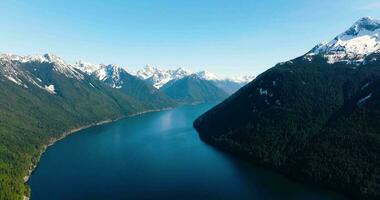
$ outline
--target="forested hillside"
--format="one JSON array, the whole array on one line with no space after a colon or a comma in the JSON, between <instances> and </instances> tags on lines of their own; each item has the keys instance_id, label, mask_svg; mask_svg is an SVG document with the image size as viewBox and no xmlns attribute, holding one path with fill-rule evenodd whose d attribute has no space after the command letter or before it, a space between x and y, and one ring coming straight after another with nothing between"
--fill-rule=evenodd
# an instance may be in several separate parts
<instances>
[{"instance_id":1,"label":"forested hillside","mask_svg":"<svg viewBox=\"0 0 380 200\"><path fill-rule=\"evenodd\" d=\"M210 81L199 78L197 75L190 75L178 80L171 81L163 86L160 90L168 96L173 99L179 103L186 104L194 104L210 102L219 102L223 100L228 97L228 94L221 89L216 86Z\"/></svg>"},{"instance_id":2,"label":"forested hillside","mask_svg":"<svg viewBox=\"0 0 380 200\"><path fill-rule=\"evenodd\" d=\"M317 46L305 55L287 62L281 63L270 69L259 76L232 96L198 118L193 124L203 140L225 150L246 156L253 161L278 170L296 179L317 184L340 191L353 198L362 199L380 199L380 162L376 159L380 157L380 89L380 64L378 35L380 30L380 21L369 18L363 18L357 22L348 30L335 38L329 43Z\"/></svg>"},{"instance_id":3,"label":"forested hillside","mask_svg":"<svg viewBox=\"0 0 380 200\"><path fill-rule=\"evenodd\" d=\"M110 87L97 79L88 75L73 67L53 55L46 55L38 57L20 57L12 55L1 55L0 60L0 177L0 199L22 199L22 195L28 195L28 187L24 181L24 177L37 161L45 146L70 130L106 120L113 120L133 114L154 109L168 108L174 105L169 101L155 102L154 106L135 98L136 93L131 93ZM151 94L149 87L139 85L136 90L143 94Z\"/></svg>"}]
</instances>

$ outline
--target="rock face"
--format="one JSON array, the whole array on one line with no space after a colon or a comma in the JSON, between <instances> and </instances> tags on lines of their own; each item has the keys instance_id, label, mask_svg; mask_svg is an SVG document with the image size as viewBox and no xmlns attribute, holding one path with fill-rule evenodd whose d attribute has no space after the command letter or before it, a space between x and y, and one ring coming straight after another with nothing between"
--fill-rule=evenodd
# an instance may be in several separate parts
<instances>
[{"instance_id":1,"label":"rock face","mask_svg":"<svg viewBox=\"0 0 380 200\"><path fill-rule=\"evenodd\" d=\"M329 43L315 47L309 53L290 61L279 64L260 75L233 95L201 116L194 122L194 126L203 140L225 150L246 156L256 162L278 170L296 179L306 182L313 182L342 192L352 197L360 199L380 199L380 193L380 153L380 56L378 43L379 21L369 18L363 18L357 22L348 30Z\"/></svg>"}]
</instances>

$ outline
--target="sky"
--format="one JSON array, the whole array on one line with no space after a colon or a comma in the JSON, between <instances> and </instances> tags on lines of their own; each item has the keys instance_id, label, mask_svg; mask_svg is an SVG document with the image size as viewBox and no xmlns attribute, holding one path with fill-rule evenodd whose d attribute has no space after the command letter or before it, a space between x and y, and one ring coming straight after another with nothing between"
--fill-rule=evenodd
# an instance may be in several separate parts
<instances>
[{"instance_id":1,"label":"sky","mask_svg":"<svg viewBox=\"0 0 380 200\"><path fill-rule=\"evenodd\" d=\"M330 40L347 29L356 21L362 17L369 16L380 19L380 0L309 0L305 1L295 0L137 0L10 0L0 0L0 52L27 55L53 53L71 63L82 60L92 63L115 64L133 70L137 70L148 64L164 68L185 67L193 71L207 70L222 77L246 74L257 75L276 64L299 56L305 53L318 43Z\"/></svg>"}]
</instances>

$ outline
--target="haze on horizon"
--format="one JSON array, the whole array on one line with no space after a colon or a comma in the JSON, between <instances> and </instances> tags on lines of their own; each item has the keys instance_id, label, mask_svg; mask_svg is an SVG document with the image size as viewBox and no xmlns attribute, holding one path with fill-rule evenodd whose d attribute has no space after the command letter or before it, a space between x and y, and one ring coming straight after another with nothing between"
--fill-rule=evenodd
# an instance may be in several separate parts
<instances>
[{"instance_id":1,"label":"haze on horizon","mask_svg":"<svg viewBox=\"0 0 380 200\"><path fill-rule=\"evenodd\" d=\"M154 2L147 0L132 0L126 1L118 0L102 1L98 0L64 1L37 0L32 2L25 0L1 2L0 24L2 28L0 39L2 53L33 54L53 53L72 63L78 60L82 60L92 63L113 63L135 71L148 64L165 68L178 67L185 67L193 71L208 70L222 77L244 74L258 74L278 63L304 54L321 41L329 41L339 33L347 29L355 21L364 16L379 18L380 1L368 0L337 0L332 2L327 0L316 1L276 0L261 1L255 0L228 1L224 0L164 1Z\"/></svg>"}]
</instances>

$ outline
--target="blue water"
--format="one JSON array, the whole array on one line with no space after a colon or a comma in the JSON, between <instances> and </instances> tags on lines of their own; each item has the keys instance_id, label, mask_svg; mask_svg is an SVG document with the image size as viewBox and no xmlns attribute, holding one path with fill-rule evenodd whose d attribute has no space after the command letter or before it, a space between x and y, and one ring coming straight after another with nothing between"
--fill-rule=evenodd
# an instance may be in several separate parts
<instances>
[{"instance_id":1,"label":"blue water","mask_svg":"<svg viewBox=\"0 0 380 200\"><path fill-rule=\"evenodd\" d=\"M145 114L118 121L110 124L94 127L81 131L66 138L49 147L42 157L38 166L31 176L29 183L32 189L31 200L48 200L105 199L109 200L116 199L247 199L282 200L286 199L297 200L334 200L343 198L333 193L309 186L304 186L289 180L278 174L255 166L243 160L236 159L229 155L217 150L201 141L192 126L193 120L213 105L198 105L196 106L184 106L171 110Z\"/></svg>"}]
</instances>

